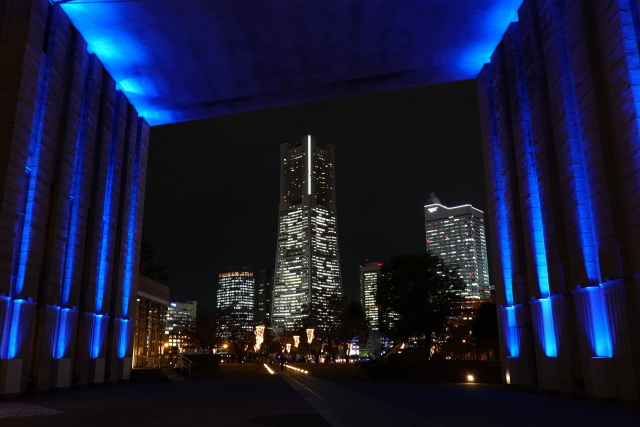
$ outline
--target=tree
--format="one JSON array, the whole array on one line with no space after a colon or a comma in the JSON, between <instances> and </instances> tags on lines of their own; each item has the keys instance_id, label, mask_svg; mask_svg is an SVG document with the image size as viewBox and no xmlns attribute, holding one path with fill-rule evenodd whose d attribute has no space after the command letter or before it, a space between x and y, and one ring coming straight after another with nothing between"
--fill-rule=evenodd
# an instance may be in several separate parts
<instances>
[{"instance_id":1,"label":"tree","mask_svg":"<svg viewBox=\"0 0 640 427\"><path fill-rule=\"evenodd\" d=\"M475 339L478 353L483 357L490 361L499 354L499 337L496 304L491 302L487 302L480 305L478 309L477 316L472 325L472 335Z\"/></svg>"},{"instance_id":2,"label":"tree","mask_svg":"<svg viewBox=\"0 0 640 427\"><path fill-rule=\"evenodd\" d=\"M408 253L390 258L384 265L382 269L381 282L378 288L377 299L381 316L381 331L387 333L395 342L406 341L410 338L416 339L428 350L431 346L432 334L442 335L446 326L446 319L459 304L459 293L464 287L464 282L458 278L456 272L439 258L427 252L417 253ZM395 313L396 320L389 321Z\"/></svg>"},{"instance_id":3,"label":"tree","mask_svg":"<svg viewBox=\"0 0 640 427\"><path fill-rule=\"evenodd\" d=\"M164 267L156 264L154 258L154 253L153 249L148 241L142 239L141 243L139 271L143 275L160 283L167 285L171 277L166 271Z\"/></svg>"},{"instance_id":4,"label":"tree","mask_svg":"<svg viewBox=\"0 0 640 427\"><path fill-rule=\"evenodd\" d=\"M198 313L192 339L201 349L212 349L222 344L222 340L219 334L219 330L221 322L221 318L220 313L216 310L207 310Z\"/></svg>"},{"instance_id":5,"label":"tree","mask_svg":"<svg viewBox=\"0 0 640 427\"><path fill-rule=\"evenodd\" d=\"M358 301L350 298L344 297L342 301L339 317L340 321L336 333L336 338L344 353L347 364L349 361L349 345L357 336L361 342L366 341L369 327L364 310Z\"/></svg>"}]
</instances>

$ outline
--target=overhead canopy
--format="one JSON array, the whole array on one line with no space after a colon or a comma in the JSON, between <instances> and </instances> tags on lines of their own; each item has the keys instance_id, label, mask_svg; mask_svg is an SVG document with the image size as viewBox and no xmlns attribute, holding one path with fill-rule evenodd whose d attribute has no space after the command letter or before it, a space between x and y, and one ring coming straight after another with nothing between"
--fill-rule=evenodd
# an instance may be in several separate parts
<instances>
[{"instance_id":1,"label":"overhead canopy","mask_svg":"<svg viewBox=\"0 0 640 427\"><path fill-rule=\"evenodd\" d=\"M522 0L110 0L64 0L61 6L89 44L89 50L97 55L139 112L152 125L158 125L315 101L475 78L482 65L487 62L509 23L515 20Z\"/></svg>"}]
</instances>

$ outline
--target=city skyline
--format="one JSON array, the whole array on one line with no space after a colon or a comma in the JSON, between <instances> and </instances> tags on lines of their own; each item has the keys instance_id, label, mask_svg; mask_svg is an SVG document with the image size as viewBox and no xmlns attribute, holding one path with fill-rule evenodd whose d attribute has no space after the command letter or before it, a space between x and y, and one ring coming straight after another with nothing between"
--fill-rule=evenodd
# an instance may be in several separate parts
<instances>
[{"instance_id":1,"label":"city skyline","mask_svg":"<svg viewBox=\"0 0 640 427\"><path fill-rule=\"evenodd\" d=\"M393 255L424 250L424 206L431 191L437 192L446 203L485 207L485 202L475 81L460 82L288 107L152 128L151 134L143 235L154 250L156 263L165 267L171 277L171 300L198 300L203 309L212 308L218 269L228 265L249 265L257 269L273 267L278 216L279 146L285 142L294 142L309 134L334 145L337 159L336 175L340 185L337 191L343 285L346 294L357 299L359 294L359 266L368 260L384 261ZM218 186L214 194L209 189L213 182Z\"/></svg>"}]
</instances>

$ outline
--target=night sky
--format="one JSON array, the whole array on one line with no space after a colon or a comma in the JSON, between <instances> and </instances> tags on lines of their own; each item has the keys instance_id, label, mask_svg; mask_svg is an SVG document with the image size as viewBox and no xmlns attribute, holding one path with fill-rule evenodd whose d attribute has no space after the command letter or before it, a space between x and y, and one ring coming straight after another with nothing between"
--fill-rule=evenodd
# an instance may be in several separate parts
<instances>
[{"instance_id":1,"label":"night sky","mask_svg":"<svg viewBox=\"0 0 640 427\"><path fill-rule=\"evenodd\" d=\"M424 249L424 207L432 190L446 206L454 206L469 203L484 211L486 206L475 79L461 82L342 99L155 127L151 129L143 234L154 250L156 264L163 266L170 275L171 301L197 300L199 309L212 308L218 272L223 267L237 265L265 268L275 262L279 188L279 144L286 142L297 142L310 133L321 143L334 145L336 154L336 193L341 267L345 294L358 295L358 268L364 261L383 261L391 256Z\"/></svg>"}]
</instances>

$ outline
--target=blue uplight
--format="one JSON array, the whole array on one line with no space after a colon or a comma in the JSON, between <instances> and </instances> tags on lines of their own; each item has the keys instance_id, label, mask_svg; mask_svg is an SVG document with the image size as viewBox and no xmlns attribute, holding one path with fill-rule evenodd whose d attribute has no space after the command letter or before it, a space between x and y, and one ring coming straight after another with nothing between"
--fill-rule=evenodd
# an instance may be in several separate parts
<instances>
[{"instance_id":1,"label":"blue uplight","mask_svg":"<svg viewBox=\"0 0 640 427\"><path fill-rule=\"evenodd\" d=\"M593 353L598 357L612 357L612 342L609 325L609 321L603 296L603 289L599 286L595 287L582 288L589 293L589 297L591 317L591 324L592 330L590 334L590 340Z\"/></svg>"},{"instance_id":2,"label":"blue uplight","mask_svg":"<svg viewBox=\"0 0 640 427\"><path fill-rule=\"evenodd\" d=\"M89 92L92 81L91 79L86 79L83 89L83 93L77 137L76 138L70 199L69 200L69 212L68 239L65 252L63 258L61 297L61 305L66 306L69 302L69 297L73 282L74 274L76 267L76 253L79 237L80 200L82 195L82 185L85 156L85 141L89 107L88 102ZM96 65L97 59L94 55L90 55L88 69L90 74Z\"/></svg>"},{"instance_id":3,"label":"blue uplight","mask_svg":"<svg viewBox=\"0 0 640 427\"><path fill-rule=\"evenodd\" d=\"M590 284L600 283L600 270L597 241L595 236L596 232L594 224L593 212L585 157L585 153L590 151L584 146L580 124L580 116L577 105L576 95L574 89L576 85L574 81L571 61L566 44L567 37L565 33L564 24L560 25L556 22L557 27L555 31L557 42L561 46L557 52L562 82L559 86L562 88L563 96L562 100L566 118L567 135L566 140L570 148L568 166L572 177L569 181L573 188L569 193L574 199L574 217L579 229L584 268Z\"/></svg>"},{"instance_id":4,"label":"blue uplight","mask_svg":"<svg viewBox=\"0 0 640 427\"><path fill-rule=\"evenodd\" d=\"M129 347L129 319L118 319L120 322L120 326L118 348L118 357L121 358L125 357L127 355L127 351Z\"/></svg>"},{"instance_id":5,"label":"blue uplight","mask_svg":"<svg viewBox=\"0 0 640 427\"><path fill-rule=\"evenodd\" d=\"M509 356L514 357L519 357L519 339L517 326L516 319L515 307L507 307L505 308L507 315L507 348L509 352Z\"/></svg>"},{"instance_id":6,"label":"blue uplight","mask_svg":"<svg viewBox=\"0 0 640 427\"><path fill-rule=\"evenodd\" d=\"M75 314L76 311L68 308L63 308L59 310L59 319L57 331L57 336L54 342L53 358L60 359L66 357L71 340L70 328L69 321L70 315Z\"/></svg>"},{"instance_id":7,"label":"blue uplight","mask_svg":"<svg viewBox=\"0 0 640 427\"><path fill-rule=\"evenodd\" d=\"M99 357L101 353L106 329L106 324L107 316L100 314L94 314L94 320L92 333L90 343L90 357L94 359Z\"/></svg>"},{"instance_id":8,"label":"blue uplight","mask_svg":"<svg viewBox=\"0 0 640 427\"><path fill-rule=\"evenodd\" d=\"M136 252L135 242L136 240L136 223L138 208L138 190L140 178L140 167L142 144L142 129L144 125L142 119L139 119L136 138L132 179L131 186L126 243L125 248L126 254L124 270L123 290L122 301L122 316L127 318L128 314L131 291L133 285L134 269L134 264Z\"/></svg>"},{"instance_id":9,"label":"blue uplight","mask_svg":"<svg viewBox=\"0 0 640 427\"><path fill-rule=\"evenodd\" d=\"M545 355L548 357L557 357L557 344L555 331L554 318L552 308L551 299L547 297L539 299L542 313L542 330L543 336L541 337L541 341L544 348Z\"/></svg>"},{"instance_id":10,"label":"blue uplight","mask_svg":"<svg viewBox=\"0 0 640 427\"><path fill-rule=\"evenodd\" d=\"M525 175L523 180L525 184L524 190L527 205L524 213L528 218L529 231L531 236L538 286L542 298L550 296L544 223L542 209L535 150L533 142L533 132L531 126L530 110L523 62L521 52L517 51L514 56L516 57L515 66L517 85L518 103L517 108L519 117L513 119L520 121ZM514 45L522 46L518 24L511 24L509 36L514 38Z\"/></svg>"},{"instance_id":11,"label":"blue uplight","mask_svg":"<svg viewBox=\"0 0 640 427\"><path fill-rule=\"evenodd\" d=\"M513 305L514 301L513 293L512 252L511 240L509 235L510 225L509 211L506 199L506 187L504 181L503 172L505 164L499 142L497 126L497 122L495 106L495 101L493 97L493 87L488 87L485 91L488 96L490 120L491 142L491 154L493 161L492 175L488 178L492 180L494 190L493 195L495 197L496 217L495 221L496 227L496 233L501 264L500 272L502 272L506 303L508 306ZM487 86L491 86L490 78L491 74L491 64L485 64L485 71L486 81Z\"/></svg>"},{"instance_id":12,"label":"blue uplight","mask_svg":"<svg viewBox=\"0 0 640 427\"><path fill-rule=\"evenodd\" d=\"M109 247L111 229L113 189L114 185L118 143L117 133L120 107L123 103L123 96L121 92L117 92L116 96L111 140L110 141L106 187L103 204L101 232L98 273L95 300L95 312L102 311L102 308L108 275L108 269L109 265L108 258L110 252Z\"/></svg>"},{"instance_id":13,"label":"blue uplight","mask_svg":"<svg viewBox=\"0 0 640 427\"><path fill-rule=\"evenodd\" d=\"M9 311L10 322L3 332L0 343L1 345L0 359L15 359L21 347L22 340L21 333L21 313L25 300L17 299L7 301L6 309Z\"/></svg>"},{"instance_id":14,"label":"blue uplight","mask_svg":"<svg viewBox=\"0 0 640 427\"><path fill-rule=\"evenodd\" d=\"M31 243L34 214L37 205L35 200L37 191L41 149L41 143L43 139L44 119L46 111L53 55L44 55L45 62L39 73L37 96L35 103L29 144L29 154L25 167L26 197L24 201L24 209L21 224L18 229L17 243L14 248L15 256L18 260L17 274L11 278L14 282L12 298L20 298L24 284L28 261L31 251Z\"/></svg>"}]
</instances>

